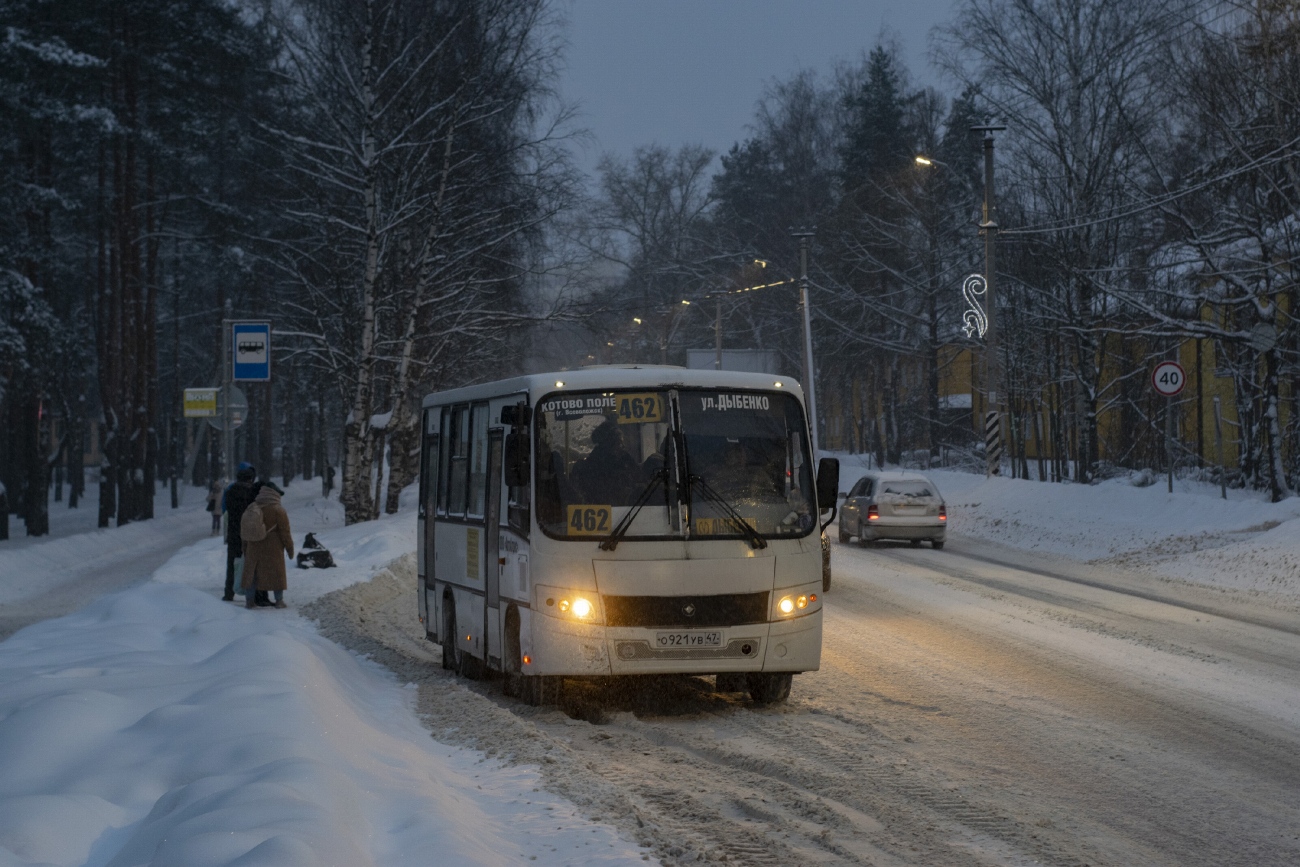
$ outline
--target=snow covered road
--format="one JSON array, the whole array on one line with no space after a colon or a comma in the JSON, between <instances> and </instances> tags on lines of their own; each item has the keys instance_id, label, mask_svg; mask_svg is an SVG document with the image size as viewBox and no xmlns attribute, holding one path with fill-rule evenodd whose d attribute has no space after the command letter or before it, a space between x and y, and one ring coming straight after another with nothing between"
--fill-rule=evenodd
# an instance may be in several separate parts
<instances>
[{"instance_id":1,"label":"snow covered road","mask_svg":"<svg viewBox=\"0 0 1300 867\"><path fill-rule=\"evenodd\" d=\"M1124 572L954 537L943 552L899 546L835 546L835 583L828 600L823 668L797 678L789 706L755 709L739 694L718 695L699 679L667 680L647 692L571 690L561 710L530 709L502 696L496 684L459 681L439 669L437 648L425 641L409 612L414 585L398 579L349 588L321 599L308 610L329 636L365 652L419 686L419 710L437 738L539 766L549 786L652 849L665 863L838 864L1282 865L1300 861L1300 637L1289 615L1239 598Z\"/></svg>"},{"instance_id":2,"label":"snow covered road","mask_svg":"<svg viewBox=\"0 0 1300 867\"><path fill-rule=\"evenodd\" d=\"M1270 505L1243 491L1228 502L1197 488L1173 494L1123 485L1059 486L947 473L941 477L954 522L947 548L834 545L834 584L828 597L822 670L798 676L789 705L760 708L699 678L668 678L645 690L572 684L560 708L529 708L503 696L497 683L462 681L441 670L438 647L426 641L414 611L413 511L343 528L337 506L296 485L287 496L297 535L314 530L333 551L340 568L292 573L286 612L250 612L218 601L224 560L219 540L206 539L206 514L163 513L154 522L0 549L0 616L27 623L87 605L84 611L32 627L0 643L0 865L267 864L368 863L384 866L449 855L478 863L686 863L936 865L1259 865L1300 863L1300 499ZM387 668L339 651L321 635ZM145 581L153 563L181 550Z\"/></svg>"}]
</instances>

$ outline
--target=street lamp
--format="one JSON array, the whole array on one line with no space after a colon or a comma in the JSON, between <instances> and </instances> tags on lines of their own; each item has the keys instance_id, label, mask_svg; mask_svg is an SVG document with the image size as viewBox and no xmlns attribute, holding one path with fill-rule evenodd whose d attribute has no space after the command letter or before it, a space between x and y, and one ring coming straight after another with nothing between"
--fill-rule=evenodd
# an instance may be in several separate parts
<instances>
[{"instance_id":1,"label":"street lamp","mask_svg":"<svg viewBox=\"0 0 1300 867\"><path fill-rule=\"evenodd\" d=\"M995 279L995 239L998 230L994 197L994 133L1006 130L1005 125L972 125L970 131L983 133L983 148L985 177L982 219L979 225L985 239L985 302L987 321L985 337L986 343L985 355L987 402L985 421L987 476L1000 474L1001 448L1001 419L998 389L1000 374L996 312Z\"/></svg>"},{"instance_id":2,"label":"street lamp","mask_svg":"<svg viewBox=\"0 0 1300 867\"><path fill-rule=\"evenodd\" d=\"M792 231L792 236L799 239L800 251L800 302L803 318L804 349L803 360L805 391L809 414L811 445L815 458L818 451L818 417L816 407L813 348L811 330L811 316L808 297L807 255L809 239L815 235L815 226L811 229L803 228L797 231Z\"/></svg>"}]
</instances>

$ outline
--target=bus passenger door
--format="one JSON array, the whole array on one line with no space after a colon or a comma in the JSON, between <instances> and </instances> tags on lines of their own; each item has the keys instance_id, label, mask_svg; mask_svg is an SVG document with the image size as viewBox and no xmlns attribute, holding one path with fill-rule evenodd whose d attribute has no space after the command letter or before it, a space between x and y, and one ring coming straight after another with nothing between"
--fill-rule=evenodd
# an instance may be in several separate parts
<instances>
[{"instance_id":1,"label":"bus passenger door","mask_svg":"<svg viewBox=\"0 0 1300 867\"><path fill-rule=\"evenodd\" d=\"M421 474L421 498L418 514L419 555L418 562L418 612L425 626L426 634L436 638L438 631L435 615L435 606L429 603L435 584L435 518L438 499L440 456L440 435L438 431L441 414L440 410L434 409L429 412L422 452Z\"/></svg>"},{"instance_id":2,"label":"bus passenger door","mask_svg":"<svg viewBox=\"0 0 1300 867\"><path fill-rule=\"evenodd\" d=\"M486 495L484 511L485 539L485 615L484 634L487 638L488 645L485 649L485 660L490 660L493 652L498 659L498 668L501 663L501 624L499 614L501 565L500 548L503 436L503 430L498 429L489 431L486 474Z\"/></svg>"}]
</instances>

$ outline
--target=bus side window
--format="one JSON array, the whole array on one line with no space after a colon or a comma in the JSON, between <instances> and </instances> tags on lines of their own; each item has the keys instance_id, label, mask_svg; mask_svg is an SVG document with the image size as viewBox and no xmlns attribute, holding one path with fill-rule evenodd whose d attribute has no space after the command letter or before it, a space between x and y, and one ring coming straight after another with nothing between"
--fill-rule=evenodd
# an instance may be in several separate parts
<instances>
[{"instance_id":1,"label":"bus side window","mask_svg":"<svg viewBox=\"0 0 1300 867\"><path fill-rule=\"evenodd\" d=\"M464 515L467 495L469 444L469 411L467 406L458 406L453 408L451 418L450 466L449 481L449 504L448 513L452 515Z\"/></svg>"},{"instance_id":2,"label":"bus side window","mask_svg":"<svg viewBox=\"0 0 1300 867\"><path fill-rule=\"evenodd\" d=\"M440 416L437 420L441 446L439 453L439 462L436 470L438 482L437 489L437 515L444 516L448 514L449 489L449 481L448 477L450 462L450 409L443 407L439 412Z\"/></svg>"},{"instance_id":3,"label":"bus side window","mask_svg":"<svg viewBox=\"0 0 1300 867\"><path fill-rule=\"evenodd\" d=\"M531 500L531 473L528 478L522 486L508 486L507 500L508 522L509 527L524 538L528 538L531 520L530 508ZM524 441L527 442L527 434Z\"/></svg>"},{"instance_id":4,"label":"bus side window","mask_svg":"<svg viewBox=\"0 0 1300 867\"><path fill-rule=\"evenodd\" d=\"M472 406L470 428L470 440L471 444L469 462L471 468L469 473L467 517L482 518L484 514L487 478L487 444L489 409L488 404L476 404Z\"/></svg>"}]
</instances>

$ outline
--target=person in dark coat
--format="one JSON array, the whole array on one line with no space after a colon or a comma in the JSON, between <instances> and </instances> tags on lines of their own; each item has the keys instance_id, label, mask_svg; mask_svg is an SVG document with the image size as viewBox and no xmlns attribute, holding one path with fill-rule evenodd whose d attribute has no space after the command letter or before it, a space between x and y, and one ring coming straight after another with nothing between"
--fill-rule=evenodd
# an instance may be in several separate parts
<instances>
[{"instance_id":1,"label":"person in dark coat","mask_svg":"<svg viewBox=\"0 0 1300 867\"><path fill-rule=\"evenodd\" d=\"M643 484L641 468L626 450L621 431L614 417L608 417L590 434L593 447L591 453L576 463L569 477L582 499L581 503L620 506L631 505Z\"/></svg>"},{"instance_id":2,"label":"person in dark coat","mask_svg":"<svg viewBox=\"0 0 1300 867\"><path fill-rule=\"evenodd\" d=\"M294 549L288 516L281 504L282 490L271 481L263 481L259 486L255 500L262 512L264 525L268 531L261 541L248 541L244 543L243 589L261 593L274 592L274 608L287 608L283 598L287 585L285 554L291 561L294 556ZM249 596L245 606L255 608L254 596Z\"/></svg>"},{"instance_id":3,"label":"person in dark coat","mask_svg":"<svg viewBox=\"0 0 1300 867\"><path fill-rule=\"evenodd\" d=\"M227 563L223 601L234 601L234 568L236 559L243 556L243 542L240 533L240 520L247 506L253 501L256 472L252 464L244 462L239 465L236 475L236 481L227 487L221 498L221 509L226 515Z\"/></svg>"}]
</instances>

